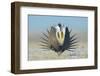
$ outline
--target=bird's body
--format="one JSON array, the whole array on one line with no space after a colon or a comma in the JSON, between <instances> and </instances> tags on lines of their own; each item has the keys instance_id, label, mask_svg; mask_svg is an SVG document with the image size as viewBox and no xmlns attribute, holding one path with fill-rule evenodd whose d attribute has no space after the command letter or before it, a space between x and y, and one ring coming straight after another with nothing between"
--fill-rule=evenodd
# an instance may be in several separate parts
<instances>
[{"instance_id":1,"label":"bird's body","mask_svg":"<svg viewBox=\"0 0 100 76\"><path fill-rule=\"evenodd\" d=\"M66 26L59 24L56 26L51 26L50 30L48 30L48 34L44 34L45 38L43 37L41 42L42 42L44 48L47 48L52 50L56 52L57 52L58 55L62 54L65 50L72 51L70 50L76 49L72 47L76 46L77 40L76 42L77 38L75 38L75 35L70 36L71 31L69 31L68 27L64 27Z\"/></svg>"}]
</instances>

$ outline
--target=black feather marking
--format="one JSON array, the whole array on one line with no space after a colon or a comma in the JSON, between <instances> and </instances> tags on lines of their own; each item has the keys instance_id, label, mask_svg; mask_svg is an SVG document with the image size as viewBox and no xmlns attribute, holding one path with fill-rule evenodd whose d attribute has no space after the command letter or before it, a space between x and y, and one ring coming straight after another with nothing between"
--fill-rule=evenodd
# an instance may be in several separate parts
<instances>
[{"instance_id":1,"label":"black feather marking","mask_svg":"<svg viewBox=\"0 0 100 76\"><path fill-rule=\"evenodd\" d=\"M68 49L70 44L70 34L68 28L69 27L66 27L65 34L64 45L63 43L62 51L64 51Z\"/></svg>"},{"instance_id":2,"label":"black feather marking","mask_svg":"<svg viewBox=\"0 0 100 76\"><path fill-rule=\"evenodd\" d=\"M77 49L75 48L69 47L71 48L68 49Z\"/></svg>"},{"instance_id":3,"label":"black feather marking","mask_svg":"<svg viewBox=\"0 0 100 76\"><path fill-rule=\"evenodd\" d=\"M70 43L70 45L78 43L78 41L74 41Z\"/></svg>"},{"instance_id":4,"label":"black feather marking","mask_svg":"<svg viewBox=\"0 0 100 76\"><path fill-rule=\"evenodd\" d=\"M43 40L48 42L48 40L42 37L40 38L43 39Z\"/></svg>"},{"instance_id":5,"label":"black feather marking","mask_svg":"<svg viewBox=\"0 0 100 76\"><path fill-rule=\"evenodd\" d=\"M71 36L70 39L72 39L77 35L75 34Z\"/></svg>"},{"instance_id":6,"label":"black feather marking","mask_svg":"<svg viewBox=\"0 0 100 76\"><path fill-rule=\"evenodd\" d=\"M72 32L72 28L69 32L70 34Z\"/></svg>"},{"instance_id":7,"label":"black feather marking","mask_svg":"<svg viewBox=\"0 0 100 76\"><path fill-rule=\"evenodd\" d=\"M48 37L44 32L43 34L47 39Z\"/></svg>"},{"instance_id":8,"label":"black feather marking","mask_svg":"<svg viewBox=\"0 0 100 76\"><path fill-rule=\"evenodd\" d=\"M76 38L72 39L71 38L70 42L76 41L78 39Z\"/></svg>"}]
</instances>

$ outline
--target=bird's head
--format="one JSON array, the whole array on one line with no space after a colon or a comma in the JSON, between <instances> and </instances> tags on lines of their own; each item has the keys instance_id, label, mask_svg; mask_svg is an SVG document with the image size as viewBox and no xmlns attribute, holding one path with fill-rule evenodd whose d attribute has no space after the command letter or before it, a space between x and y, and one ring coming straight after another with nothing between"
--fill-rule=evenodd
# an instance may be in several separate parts
<instances>
[{"instance_id":1,"label":"bird's head","mask_svg":"<svg viewBox=\"0 0 100 76\"><path fill-rule=\"evenodd\" d=\"M65 36L65 27L63 25L59 24L55 27L56 29L56 37L60 45L63 45L64 40Z\"/></svg>"}]
</instances>

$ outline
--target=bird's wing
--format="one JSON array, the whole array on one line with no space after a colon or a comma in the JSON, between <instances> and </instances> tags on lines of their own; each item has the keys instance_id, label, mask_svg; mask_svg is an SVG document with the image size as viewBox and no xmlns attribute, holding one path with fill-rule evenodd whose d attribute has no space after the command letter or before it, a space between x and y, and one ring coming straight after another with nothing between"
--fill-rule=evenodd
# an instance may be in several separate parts
<instances>
[{"instance_id":1,"label":"bird's wing","mask_svg":"<svg viewBox=\"0 0 100 76\"><path fill-rule=\"evenodd\" d=\"M62 47L62 51L67 50L69 48L70 44L70 33L68 27L66 27L65 30L65 35L64 42Z\"/></svg>"},{"instance_id":2,"label":"bird's wing","mask_svg":"<svg viewBox=\"0 0 100 76\"><path fill-rule=\"evenodd\" d=\"M71 31L69 31L69 30L66 26L65 37L65 38L63 46L63 50L61 51L69 50L70 51L77 48L75 48L77 41L76 34L75 34L71 36L70 37Z\"/></svg>"},{"instance_id":3,"label":"bird's wing","mask_svg":"<svg viewBox=\"0 0 100 76\"><path fill-rule=\"evenodd\" d=\"M55 27L52 26L50 31L49 34L48 40L49 46L55 50L59 49L58 48L58 44L59 46L56 36L56 31Z\"/></svg>"}]
</instances>

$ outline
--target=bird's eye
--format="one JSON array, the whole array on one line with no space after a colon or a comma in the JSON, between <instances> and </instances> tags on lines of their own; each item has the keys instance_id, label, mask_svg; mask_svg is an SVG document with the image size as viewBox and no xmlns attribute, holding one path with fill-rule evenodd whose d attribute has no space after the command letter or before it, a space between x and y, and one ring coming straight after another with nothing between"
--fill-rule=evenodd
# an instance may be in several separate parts
<instances>
[{"instance_id":1,"label":"bird's eye","mask_svg":"<svg viewBox=\"0 0 100 76\"><path fill-rule=\"evenodd\" d=\"M63 32L61 32L61 38L63 38Z\"/></svg>"},{"instance_id":2,"label":"bird's eye","mask_svg":"<svg viewBox=\"0 0 100 76\"><path fill-rule=\"evenodd\" d=\"M57 33L58 37L59 39L60 37L59 32Z\"/></svg>"}]
</instances>

